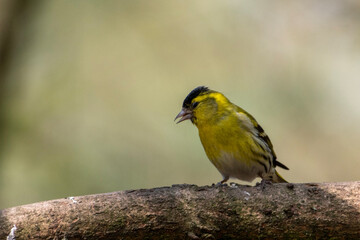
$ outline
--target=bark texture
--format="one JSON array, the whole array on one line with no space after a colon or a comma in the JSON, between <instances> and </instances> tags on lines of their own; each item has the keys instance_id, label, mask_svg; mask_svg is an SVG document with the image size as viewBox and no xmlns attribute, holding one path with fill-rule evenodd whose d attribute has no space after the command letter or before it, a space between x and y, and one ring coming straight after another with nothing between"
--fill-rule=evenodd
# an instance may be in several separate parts
<instances>
[{"instance_id":1,"label":"bark texture","mask_svg":"<svg viewBox=\"0 0 360 240\"><path fill-rule=\"evenodd\" d=\"M14 234L17 239L360 239L360 182L349 182L347 183L298 184L273 184L255 187L235 185L227 186L208 186L200 187L193 185L174 185L170 187L125 191L61 199L37 203L7 209L0 211L0 239L14 239L9 235L15 224Z\"/></svg>"}]
</instances>

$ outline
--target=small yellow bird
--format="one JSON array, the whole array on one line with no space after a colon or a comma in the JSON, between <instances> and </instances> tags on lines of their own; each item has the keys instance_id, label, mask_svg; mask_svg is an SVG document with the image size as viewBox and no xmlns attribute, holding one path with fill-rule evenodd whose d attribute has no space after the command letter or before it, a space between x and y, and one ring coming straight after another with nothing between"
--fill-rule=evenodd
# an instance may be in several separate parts
<instances>
[{"instance_id":1,"label":"small yellow bird","mask_svg":"<svg viewBox=\"0 0 360 240\"><path fill-rule=\"evenodd\" d=\"M289 170L285 165L277 161L273 146L269 138L262 128L257 122L254 117L241 108L229 101L222 93L211 90L203 86L199 86L190 92L183 102L182 109L175 119L181 118L177 123L190 119L193 124L198 128L200 139L207 156L222 175L223 179L220 184L224 183L231 177L250 182L257 177L276 183L286 182L275 169L276 166Z\"/></svg>"}]
</instances>

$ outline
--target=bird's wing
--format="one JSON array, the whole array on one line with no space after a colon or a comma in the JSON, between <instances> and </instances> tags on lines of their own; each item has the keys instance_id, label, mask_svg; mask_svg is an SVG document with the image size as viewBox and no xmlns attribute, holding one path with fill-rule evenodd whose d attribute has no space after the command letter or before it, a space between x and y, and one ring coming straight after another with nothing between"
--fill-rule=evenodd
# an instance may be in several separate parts
<instances>
[{"instance_id":1,"label":"bird's wing","mask_svg":"<svg viewBox=\"0 0 360 240\"><path fill-rule=\"evenodd\" d=\"M273 163L274 166L278 166L280 167L288 170L288 168L283 164L277 161L277 158L273 148L273 146L270 140L270 139L263 129L258 123L254 117L250 114L241 108L237 106L236 107L236 111L239 118L245 127L247 127L249 131L253 134L253 138L256 143L265 151L271 154L272 155Z\"/></svg>"}]
</instances>

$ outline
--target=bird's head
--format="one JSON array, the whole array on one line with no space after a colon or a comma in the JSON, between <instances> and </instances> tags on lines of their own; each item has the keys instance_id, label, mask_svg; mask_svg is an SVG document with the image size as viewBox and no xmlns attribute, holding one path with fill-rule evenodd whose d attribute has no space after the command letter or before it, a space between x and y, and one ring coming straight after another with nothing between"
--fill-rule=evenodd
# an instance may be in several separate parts
<instances>
[{"instance_id":1,"label":"bird's head","mask_svg":"<svg viewBox=\"0 0 360 240\"><path fill-rule=\"evenodd\" d=\"M230 103L228 99L222 94L218 92L211 90L204 86L199 86L191 91L183 101L182 109L175 119L181 118L177 123L190 119L193 124L197 125L202 122L212 121L218 118L223 113L226 108Z\"/></svg>"}]
</instances>

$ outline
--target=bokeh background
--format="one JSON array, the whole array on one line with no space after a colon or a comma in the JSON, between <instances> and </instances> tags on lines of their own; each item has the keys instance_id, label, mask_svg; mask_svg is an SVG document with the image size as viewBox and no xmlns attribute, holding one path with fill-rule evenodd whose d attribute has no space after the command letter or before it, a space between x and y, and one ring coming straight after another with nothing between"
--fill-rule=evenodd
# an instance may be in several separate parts
<instances>
[{"instance_id":1,"label":"bokeh background","mask_svg":"<svg viewBox=\"0 0 360 240\"><path fill-rule=\"evenodd\" d=\"M0 164L0 208L57 198L129 189L148 188L183 183L207 185L220 181L221 176L207 159L200 142L196 128L189 122L176 125L173 121L189 91L201 84L222 92L231 100L254 115L272 139L279 160L289 167L291 171L279 171L290 182L359 181L360 155L360 2L356 0L297 1L235 0L209 1L137 1L70 1L30 1L0 0L1 59L0 78L0 127L1 131Z\"/></svg>"}]
</instances>

